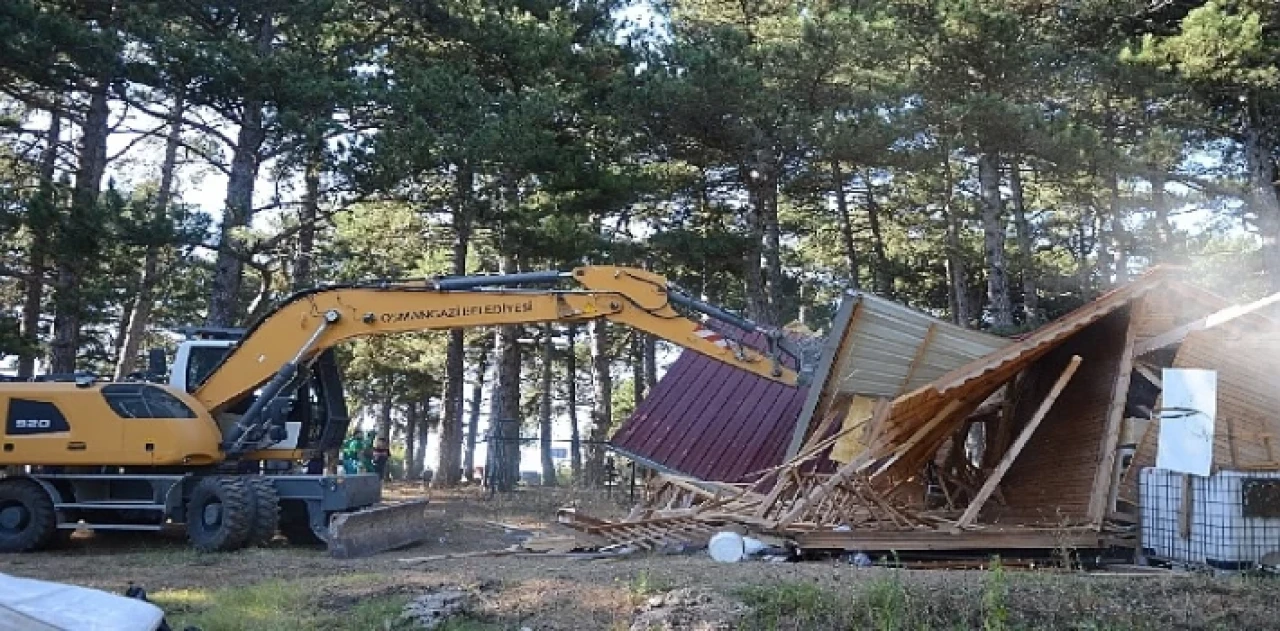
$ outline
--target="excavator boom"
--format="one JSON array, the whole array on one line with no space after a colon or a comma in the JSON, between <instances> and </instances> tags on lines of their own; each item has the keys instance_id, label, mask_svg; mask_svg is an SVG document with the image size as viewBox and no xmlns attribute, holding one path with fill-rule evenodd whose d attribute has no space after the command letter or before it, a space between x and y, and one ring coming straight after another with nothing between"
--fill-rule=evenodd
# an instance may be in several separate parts
<instances>
[{"instance_id":1,"label":"excavator boom","mask_svg":"<svg viewBox=\"0 0 1280 631\"><path fill-rule=\"evenodd\" d=\"M243 435L260 423L261 413L270 400L296 378L298 371L320 353L345 340L365 336L428 330L548 322L573 322L603 318L638 329L770 379L794 385L798 380L799 359L780 334L685 296L657 274L625 267L587 266L568 273L554 272L454 278L412 283L390 283L330 287L299 293L256 323L193 394L215 416L261 387L262 394L240 421L240 431L225 445L229 455L243 453L258 436L245 440ZM738 344L699 322L681 315L674 307L678 304L740 328L763 333L770 348L764 352ZM579 287L570 289L529 288L562 282L571 277Z\"/></svg>"}]
</instances>

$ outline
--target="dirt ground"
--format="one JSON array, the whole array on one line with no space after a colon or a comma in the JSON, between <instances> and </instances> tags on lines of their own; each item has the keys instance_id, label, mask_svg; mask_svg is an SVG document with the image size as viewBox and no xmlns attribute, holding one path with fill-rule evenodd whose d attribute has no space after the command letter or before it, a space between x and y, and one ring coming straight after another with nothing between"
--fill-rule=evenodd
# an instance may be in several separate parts
<instances>
[{"instance_id":1,"label":"dirt ground","mask_svg":"<svg viewBox=\"0 0 1280 631\"><path fill-rule=\"evenodd\" d=\"M469 492L432 496L432 518L437 537L414 548L356 560L331 560L323 551L289 547L279 540L275 547L205 555L188 550L180 533L161 535L76 536L66 548L40 553L0 557L0 572L121 592L131 583L143 586L180 622L200 606L187 604L194 594L234 590L271 592L289 586L301 595L280 591L279 599L295 598L301 616L321 610L338 613L383 598L395 610L407 599L442 585L460 586L476 594L465 622L446 629L630 629L637 622L656 628L770 628L774 629L915 628L1242 629L1277 629L1274 599L1277 585L1272 579L1183 575L1124 577L1062 572L901 570L858 567L836 559L790 563L715 564L703 553L608 560L522 557L477 557L407 565L401 558L504 548L523 538L497 524L536 530L554 518L555 508L573 503L592 515L611 516L625 511L624 500L536 490L490 500ZM223 622L204 616L202 629L273 628L266 617L256 624L234 616ZM654 609L702 608L701 599L718 620L698 620L699 616L652 616ZM227 606L272 608L272 604L226 598ZM347 620L341 628L388 628L373 622ZM416 487L396 487L390 495L408 496L424 492Z\"/></svg>"}]
</instances>

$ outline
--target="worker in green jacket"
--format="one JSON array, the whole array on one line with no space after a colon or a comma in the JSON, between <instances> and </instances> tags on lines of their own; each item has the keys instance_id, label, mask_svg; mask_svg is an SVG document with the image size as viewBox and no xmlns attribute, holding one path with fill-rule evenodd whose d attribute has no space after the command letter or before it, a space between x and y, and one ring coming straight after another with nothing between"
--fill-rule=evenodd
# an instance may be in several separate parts
<instances>
[{"instance_id":1,"label":"worker in green jacket","mask_svg":"<svg viewBox=\"0 0 1280 631\"><path fill-rule=\"evenodd\" d=\"M365 449L364 440L358 429L355 429L343 444L341 453L344 473L353 475L359 472L359 465L361 457Z\"/></svg>"}]
</instances>

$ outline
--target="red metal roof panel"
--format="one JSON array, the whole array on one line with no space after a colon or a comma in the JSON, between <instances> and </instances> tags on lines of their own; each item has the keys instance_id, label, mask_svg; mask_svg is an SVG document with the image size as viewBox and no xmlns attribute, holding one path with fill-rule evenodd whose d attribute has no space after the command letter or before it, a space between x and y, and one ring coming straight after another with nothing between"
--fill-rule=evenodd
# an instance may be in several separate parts
<instances>
[{"instance_id":1,"label":"red metal roof panel","mask_svg":"<svg viewBox=\"0 0 1280 631\"><path fill-rule=\"evenodd\" d=\"M613 437L611 443L620 450L680 473L707 480L736 482L747 474L781 464L789 437L799 416L807 392L806 388L788 386L753 374L693 351L684 351Z\"/></svg>"}]
</instances>

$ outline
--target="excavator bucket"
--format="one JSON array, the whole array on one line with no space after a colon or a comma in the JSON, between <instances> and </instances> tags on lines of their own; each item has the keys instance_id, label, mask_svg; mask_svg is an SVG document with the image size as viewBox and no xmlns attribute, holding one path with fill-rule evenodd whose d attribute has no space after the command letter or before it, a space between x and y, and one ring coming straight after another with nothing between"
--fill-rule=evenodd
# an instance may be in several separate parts
<instances>
[{"instance_id":1,"label":"excavator bucket","mask_svg":"<svg viewBox=\"0 0 1280 631\"><path fill-rule=\"evenodd\" d=\"M330 555L335 558L345 559L362 557L409 546L427 539L433 534L429 528L426 509L428 500L414 500L399 503L379 505L357 511L339 513L331 520L326 541Z\"/></svg>"}]
</instances>

